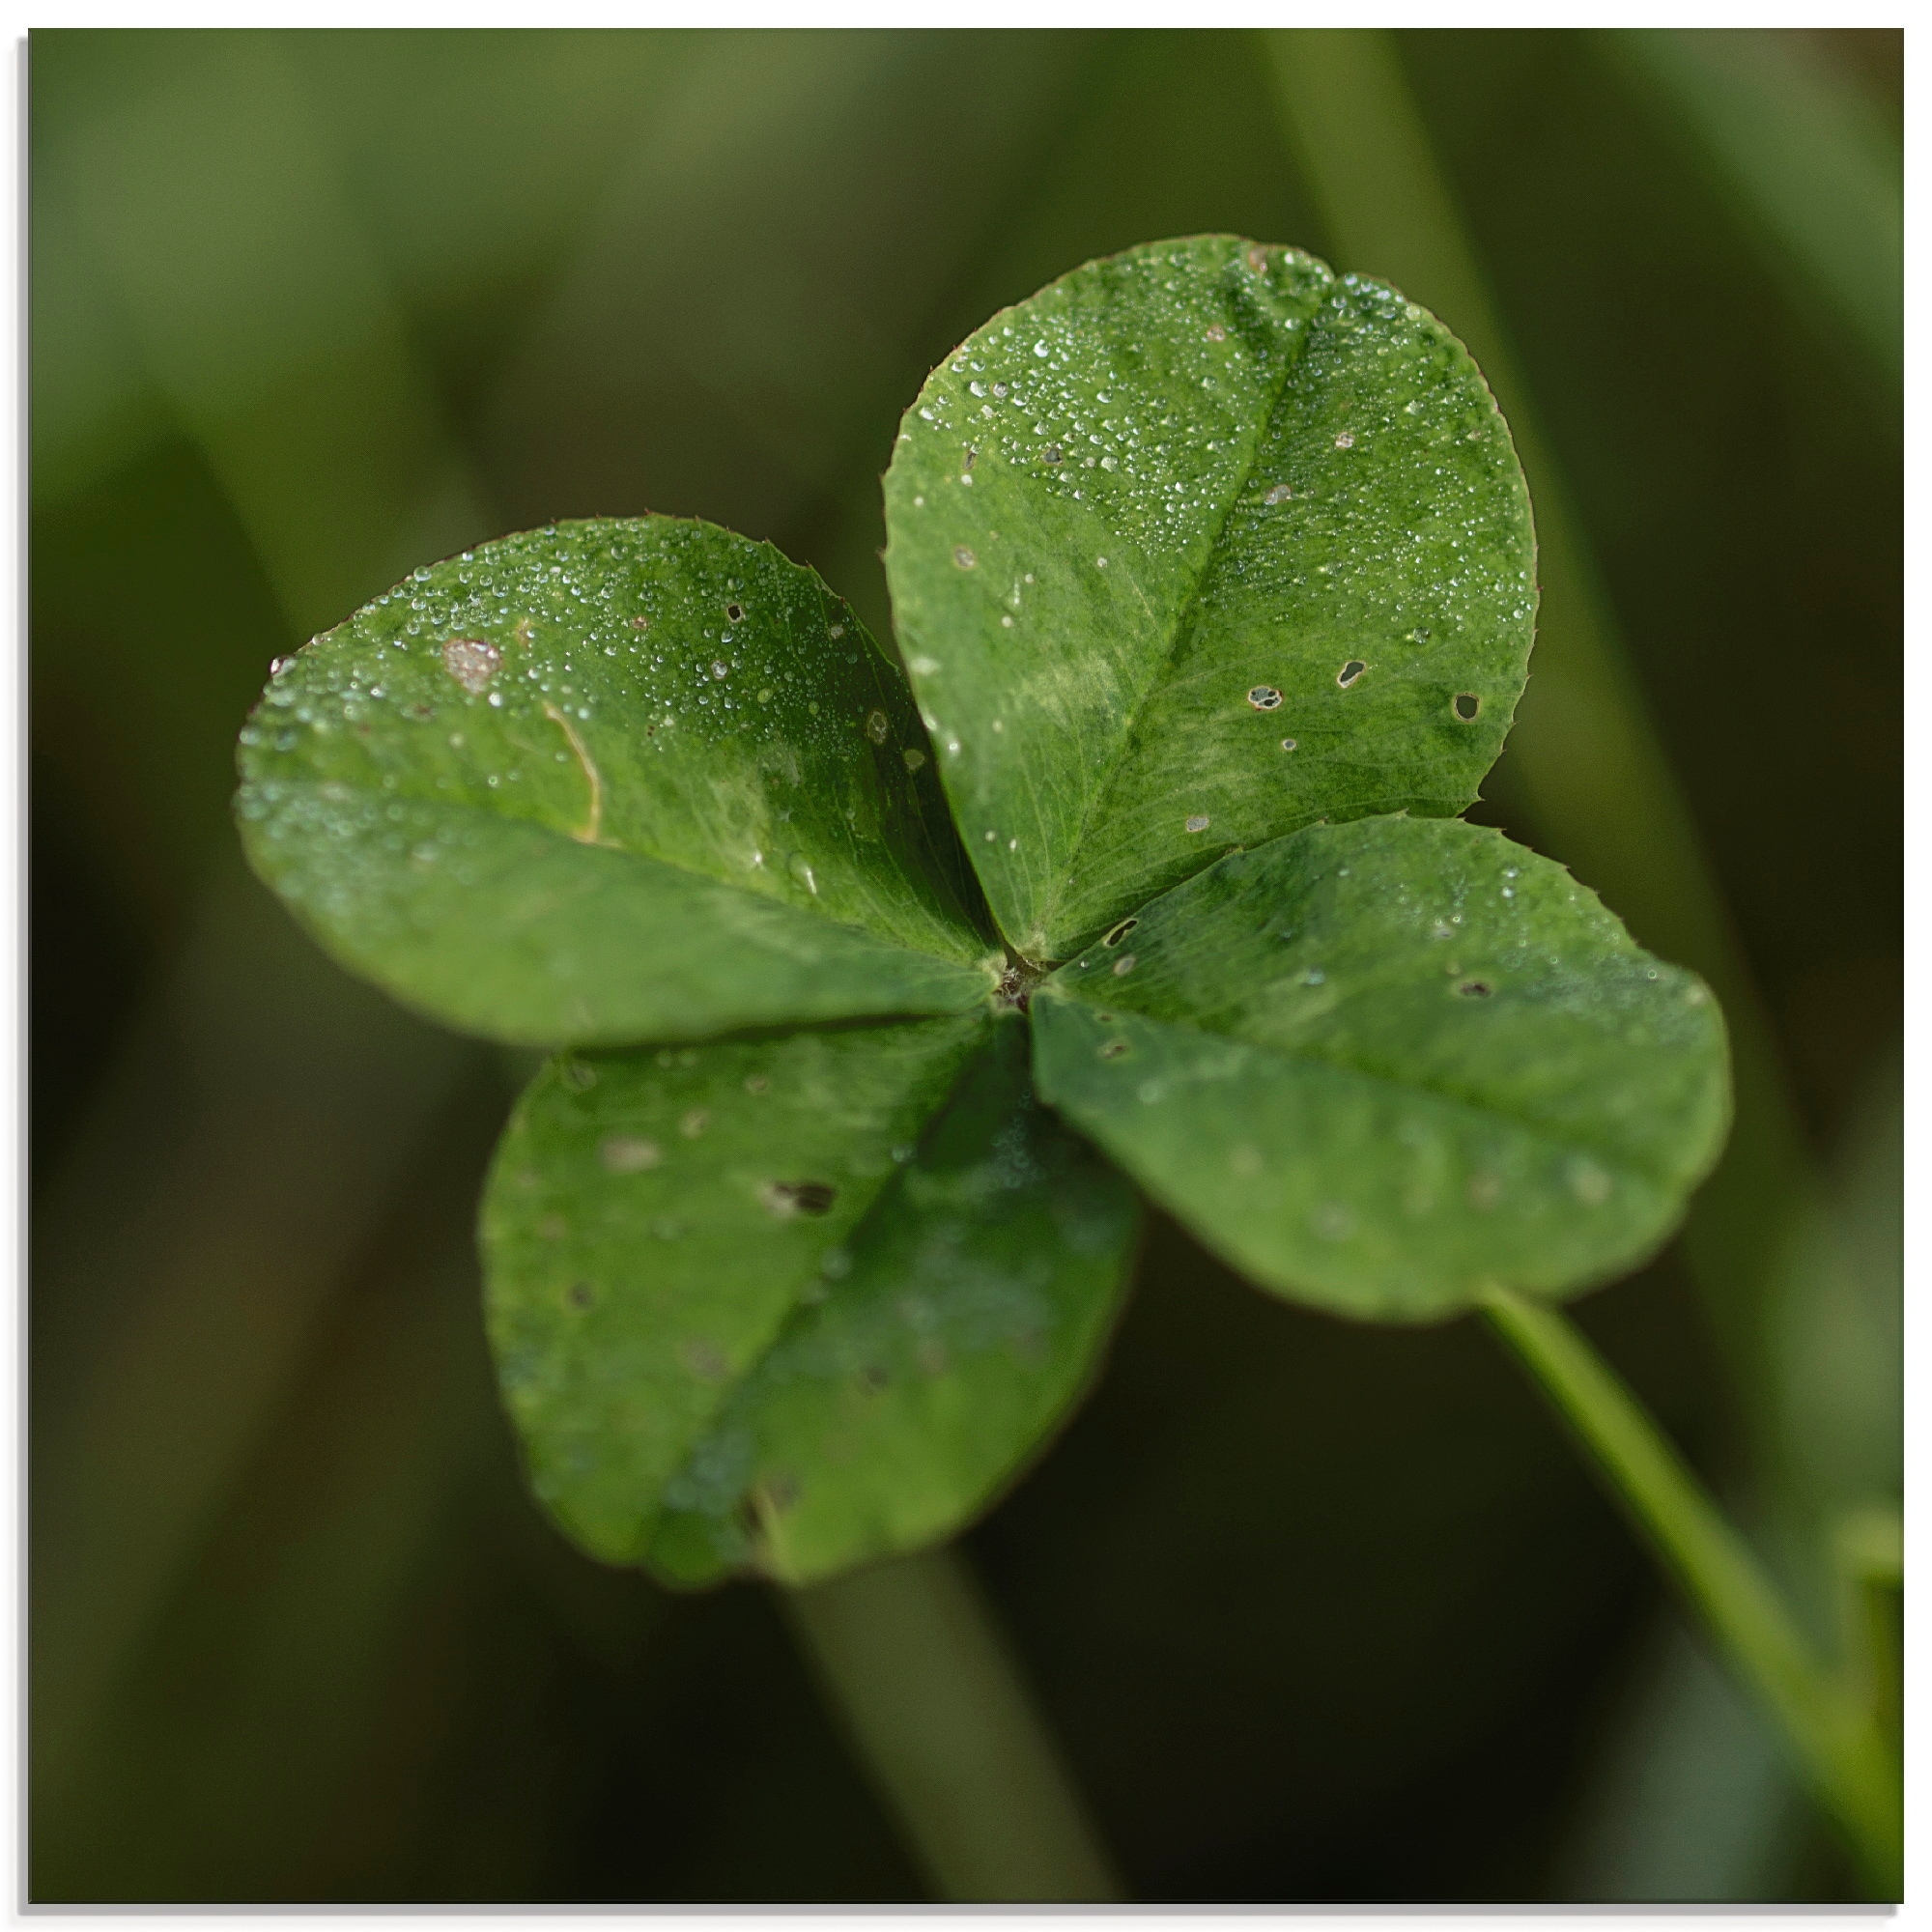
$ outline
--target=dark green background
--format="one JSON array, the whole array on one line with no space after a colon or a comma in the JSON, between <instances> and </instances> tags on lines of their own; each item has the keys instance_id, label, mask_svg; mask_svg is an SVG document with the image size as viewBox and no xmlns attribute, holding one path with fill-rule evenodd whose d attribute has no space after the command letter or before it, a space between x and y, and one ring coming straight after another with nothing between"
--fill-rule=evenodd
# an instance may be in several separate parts
<instances>
[{"instance_id":1,"label":"dark green background","mask_svg":"<svg viewBox=\"0 0 1932 1932\"><path fill-rule=\"evenodd\" d=\"M760 1591L676 1598L574 1555L524 1499L483 1348L470 1231L482 1166L523 1067L421 1029L330 969L242 869L227 814L233 738L271 659L423 560L551 517L654 510L717 519L817 566L886 635L878 482L898 413L934 361L988 313L1087 257L1159 236L1214 228L1332 251L1283 134L1267 61L1247 34L41 34L31 41L33 423L33 1894L42 1900L901 1900L922 1893ZM1514 1369L1473 1325L1381 1333L1265 1302L1158 1223L1100 1393L969 1544L1136 1896L1166 1900L1840 1896L1846 1875L1764 1763L1762 1739L1685 1656L1662 1587ZM1884 1147L1900 1021L1900 456L1896 382L1642 72L1590 35L1406 34L1398 49L1571 486L1659 725L1709 844L1821 1160ZM1668 1256L1583 1305L1584 1322L1709 1470L1729 1481L1743 1421L1724 1405L1698 1309ZM1896 181L1901 36L1776 36L1792 115L1836 112ZM1708 1761L1691 1804L1662 1803L1633 1769ZM1478 814L1538 842L1504 761Z\"/></svg>"}]
</instances>

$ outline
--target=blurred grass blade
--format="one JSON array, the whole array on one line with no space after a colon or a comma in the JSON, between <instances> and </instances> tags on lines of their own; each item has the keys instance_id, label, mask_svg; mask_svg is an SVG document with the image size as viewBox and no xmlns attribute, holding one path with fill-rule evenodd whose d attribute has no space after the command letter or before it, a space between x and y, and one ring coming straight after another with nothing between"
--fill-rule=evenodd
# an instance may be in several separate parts
<instances>
[{"instance_id":1,"label":"blurred grass blade","mask_svg":"<svg viewBox=\"0 0 1932 1932\"><path fill-rule=\"evenodd\" d=\"M117 311L118 325L168 410L204 451L263 559L296 638L333 622L417 561L490 532L376 253L344 195L327 143L277 35L156 36L131 64L121 111L67 124L40 159L78 244Z\"/></svg>"},{"instance_id":2,"label":"blurred grass blade","mask_svg":"<svg viewBox=\"0 0 1932 1932\"><path fill-rule=\"evenodd\" d=\"M1578 518L1387 34L1371 30L1293 30L1269 34L1265 49L1288 131L1326 219L1337 267L1384 277L1437 313L1473 352L1508 417L1536 508L1542 602L1532 671L1499 776L1520 784L1543 847L1597 890L1647 948L1701 973L1719 996L1731 1033L1738 1117L1724 1160L1695 1201L1683 1239L1749 1421L1764 1417L1762 1340L1757 1313L1783 1210L1812 1191L1801 1127L1751 972L1724 909L1717 879L1620 639Z\"/></svg>"},{"instance_id":3,"label":"blurred grass blade","mask_svg":"<svg viewBox=\"0 0 1932 1932\"><path fill-rule=\"evenodd\" d=\"M204 903L170 987L126 1053L37 1220L37 1301L56 1321L111 1308L111 1346L73 1345L71 1387L41 1385L37 1408L36 1753L48 1796L81 1764L122 1667L181 1576L290 1383L313 1322L468 1052L343 980L242 878L224 828ZM44 159L74 239L105 288L161 402L204 452L256 552L293 636L334 619L420 556L418 547L479 532L483 513L366 242L335 184L329 152L273 35L137 36L117 72L116 113L71 118ZM193 1067L192 1098L181 1097L182 1065Z\"/></svg>"},{"instance_id":4,"label":"blurred grass blade","mask_svg":"<svg viewBox=\"0 0 1932 1932\"><path fill-rule=\"evenodd\" d=\"M907 1832L943 1900L1116 1902L1124 1895L960 1552L943 1548L888 1562L781 1596L789 1617L870 1774Z\"/></svg>"},{"instance_id":5,"label":"blurred grass blade","mask_svg":"<svg viewBox=\"0 0 1932 1932\"><path fill-rule=\"evenodd\" d=\"M1670 1605L1658 1616L1644 1652L1617 1689L1605 1739L1594 1751L1577 1814L1566 1829L1550 1885L1551 1895L1577 1902L1770 1902L1804 1895L1794 1889L1810 1812L1769 1720Z\"/></svg>"},{"instance_id":6,"label":"blurred grass blade","mask_svg":"<svg viewBox=\"0 0 1932 1932\"><path fill-rule=\"evenodd\" d=\"M36 1796L53 1804L86 1755L122 1668L185 1570L290 1384L318 1313L368 1233L439 1102L473 1048L432 1032L330 967L242 872L237 853L218 867L173 978L135 1033L63 1169L46 1182L36 1221L37 1364L33 1598Z\"/></svg>"},{"instance_id":7,"label":"blurred grass blade","mask_svg":"<svg viewBox=\"0 0 1932 1932\"><path fill-rule=\"evenodd\" d=\"M1819 59L1805 59L1791 36L1761 31L1618 29L1601 37L1610 64L1671 115L1693 144L1721 195L1743 213L1747 229L1814 307L1822 308L1894 387L1903 378L1903 223L1901 156L1876 109Z\"/></svg>"},{"instance_id":8,"label":"blurred grass blade","mask_svg":"<svg viewBox=\"0 0 1932 1932\"><path fill-rule=\"evenodd\" d=\"M1903 1815L1898 1768L1871 1717L1840 1679L1823 1666L1755 1558L1641 1405L1561 1312L1531 1297L1497 1288L1486 1298L1485 1313L1587 1448L1612 1495L1680 1582L1733 1669L1776 1722L1790 1755L1816 1796L1838 1822L1875 1896L1896 1899L1901 1884Z\"/></svg>"}]
</instances>

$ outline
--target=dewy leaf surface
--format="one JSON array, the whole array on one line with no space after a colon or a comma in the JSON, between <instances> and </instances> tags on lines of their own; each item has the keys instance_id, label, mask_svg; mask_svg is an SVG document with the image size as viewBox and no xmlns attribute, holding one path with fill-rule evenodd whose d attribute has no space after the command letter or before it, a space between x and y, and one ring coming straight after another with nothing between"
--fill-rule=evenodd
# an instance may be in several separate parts
<instances>
[{"instance_id":1,"label":"dewy leaf surface","mask_svg":"<svg viewBox=\"0 0 1932 1932\"><path fill-rule=\"evenodd\" d=\"M564 1056L544 1069L519 1105L494 1164L483 1213L489 1324L505 1398L524 1440L534 1490L573 1538L606 1560L647 1563L671 1581L701 1582L741 1566L798 1580L947 1534L987 1501L1069 1405L1089 1376L1118 1302L1137 1209L1131 1188L1031 1099L1023 1025L982 1013L664 1050Z\"/></svg>"},{"instance_id":2,"label":"dewy leaf surface","mask_svg":"<svg viewBox=\"0 0 1932 1932\"><path fill-rule=\"evenodd\" d=\"M1054 960L1233 846L1261 843L1312 822L1397 811L1449 816L1468 805L1499 750L1524 681L1536 606L1531 509L1506 427L1468 354L1433 316L1378 282L1333 272L1300 252L1215 235L1148 245L1082 268L990 320L933 374L904 419L886 487L889 571L900 641L960 828L1003 932L1030 959Z\"/></svg>"},{"instance_id":3,"label":"dewy leaf surface","mask_svg":"<svg viewBox=\"0 0 1932 1932\"><path fill-rule=\"evenodd\" d=\"M1594 895L1554 864L1463 821L1378 818L1309 829L1222 862L1150 905L1042 985L1033 999L1039 1091L1234 1265L1291 1297L1355 1317L1427 1321L1461 1310L1491 1282L1553 1295L1573 1292L1623 1272L1662 1241L1720 1150L1730 1109L1722 1019L1701 981L1642 952Z\"/></svg>"},{"instance_id":4,"label":"dewy leaf surface","mask_svg":"<svg viewBox=\"0 0 1932 1932\"><path fill-rule=\"evenodd\" d=\"M1025 1025L1011 1018L997 1025L993 1049L974 1063L914 1155L822 1274L666 1492L670 1506L651 1549L654 1568L681 1581L703 1581L739 1563L797 1583L949 1535L979 1512L1037 1448L1090 1382L1121 1300L1139 1206L1131 1184L1033 1097Z\"/></svg>"},{"instance_id":5,"label":"dewy leaf surface","mask_svg":"<svg viewBox=\"0 0 1932 1932\"><path fill-rule=\"evenodd\" d=\"M238 809L251 861L334 954L409 1003L469 1031L534 1043L690 1037L762 1023L963 1009L985 997L998 967L905 682L842 602L773 549L700 523L656 519L570 523L503 539L425 569L282 665L242 734Z\"/></svg>"}]
</instances>

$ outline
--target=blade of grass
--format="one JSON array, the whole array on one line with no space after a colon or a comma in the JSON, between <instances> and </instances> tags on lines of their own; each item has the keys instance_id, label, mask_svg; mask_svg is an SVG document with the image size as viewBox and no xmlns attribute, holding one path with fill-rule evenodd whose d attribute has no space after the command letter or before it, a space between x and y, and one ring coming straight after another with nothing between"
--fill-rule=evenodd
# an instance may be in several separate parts
<instances>
[{"instance_id":1,"label":"blade of grass","mask_svg":"<svg viewBox=\"0 0 1932 1932\"><path fill-rule=\"evenodd\" d=\"M1485 1313L1579 1436L1610 1492L1683 1587L1732 1668L1773 1718L1801 1775L1843 1830L1876 1896L1896 1899L1902 1883L1903 1820L1898 1770L1871 1716L1858 1697L1820 1663L1749 1549L1636 1399L1559 1310L1497 1288L1485 1298Z\"/></svg>"},{"instance_id":2,"label":"blade of grass","mask_svg":"<svg viewBox=\"0 0 1932 1932\"><path fill-rule=\"evenodd\" d=\"M1609 67L1675 123L1777 270L1802 287L1803 298L1825 313L1895 393L1903 376L1903 224L1901 156L1877 109L1819 61L1804 59L1789 36L1751 30L1617 29L1597 37Z\"/></svg>"},{"instance_id":3,"label":"blade of grass","mask_svg":"<svg viewBox=\"0 0 1932 1932\"><path fill-rule=\"evenodd\" d=\"M1265 50L1287 131L1324 215L1338 266L1386 277L1443 317L1478 358L1508 418L1536 505L1542 594L1538 643L1508 757L1544 846L1601 893L1645 945L1702 973L1718 994L1730 1028L1737 1118L1723 1163L1698 1196L1682 1238L1756 1448L1769 1428L1760 1308L1784 1212L1816 1193L1801 1124L1761 999L1690 810L1650 716L1564 479L1387 33L1364 30L1284 30L1267 35Z\"/></svg>"},{"instance_id":4,"label":"blade of grass","mask_svg":"<svg viewBox=\"0 0 1932 1932\"><path fill-rule=\"evenodd\" d=\"M780 1597L809 1657L861 1758L943 1899L951 1901L1120 1901L1124 1895L961 1551L948 1548L897 1559Z\"/></svg>"}]
</instances>

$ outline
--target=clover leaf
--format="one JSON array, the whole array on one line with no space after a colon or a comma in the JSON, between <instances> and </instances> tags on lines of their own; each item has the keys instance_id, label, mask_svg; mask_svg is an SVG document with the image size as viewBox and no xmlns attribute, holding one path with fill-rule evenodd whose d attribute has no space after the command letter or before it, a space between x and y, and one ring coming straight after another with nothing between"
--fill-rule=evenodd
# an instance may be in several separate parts
<instances>
[{"instance_id":1,"label":"clover leaf","mask_svg":"<svg viewBox=\"0 0 1932 1932\"><path fill-rule=\"evenodd\" d=\"M1079 270L981 327L933 374L906 417L884 488L899 665L812 573L721 528L658 517L558 524L433 564L278 667L242 737L238 810L253 864L338 959L452 1027L558 1049L515 1108L492 1169L481 1219L491 1341L537 1496L582 1548L689 1585L743 1569L801 1582L953 1534L1033 1458L1092 1379L1127 1277L1142 1190L1265 1288L1360 1319L1440 1320L1500 1290L1562 1297L1625 1268L1665 1236L1720 1144L1729 1106L1722 1022L1698 981L1652 958L1560 867L1458 820L1500 747L1525 676L1536 597L1530 509L1505 427L1466 352L1415 303L1291 250L1208 236L1149 246Z\"/></svg>"}]
</instances>

